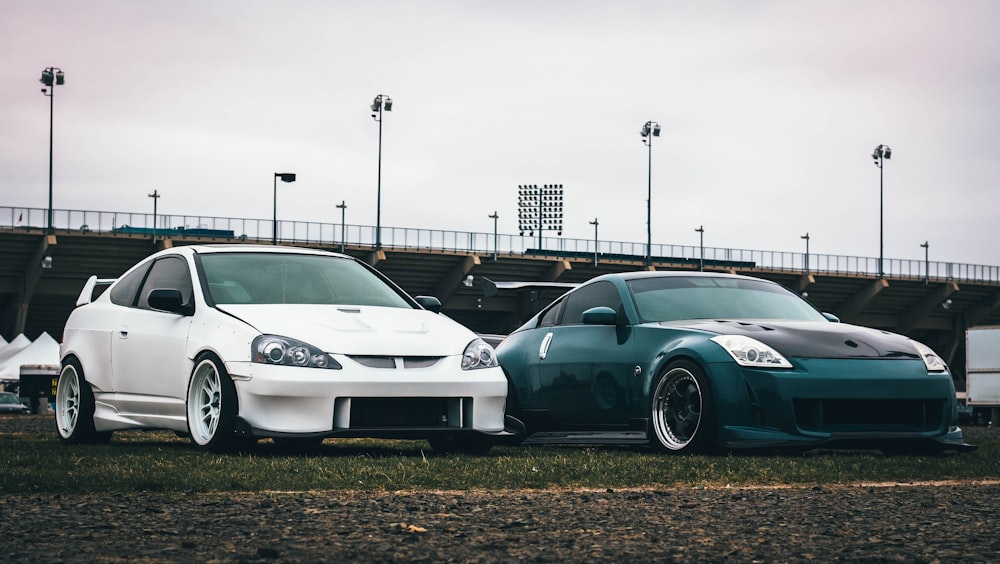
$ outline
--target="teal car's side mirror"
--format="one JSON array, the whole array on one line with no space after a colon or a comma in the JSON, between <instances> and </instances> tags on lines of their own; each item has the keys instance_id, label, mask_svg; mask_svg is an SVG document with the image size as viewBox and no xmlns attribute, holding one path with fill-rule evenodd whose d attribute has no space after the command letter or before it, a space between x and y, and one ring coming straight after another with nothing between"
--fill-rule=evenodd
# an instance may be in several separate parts
<instances>
[{"instance_id":1,"label":"teal car's side mirror","mask_svg":"<svg viewBox=\"0 0 1000 564\"><path fill-rule=\"evenodd\" d=\"M600 306L585 310L582 314L582 323L586 325L617 325L618 314L614 309L604 306Z\"/></svg>"},{"instance_id":2,"label":"teal car's side mirror","mask_svg":"<svg viewBox=\"0 0 1000 564\"><path fill-rule=\"evenodd\" d=\"M823 316L827 319L832 322L838 323L840 322L840 318L835 315L831 313L823 312Z\"/></svg>"}]
</instances>

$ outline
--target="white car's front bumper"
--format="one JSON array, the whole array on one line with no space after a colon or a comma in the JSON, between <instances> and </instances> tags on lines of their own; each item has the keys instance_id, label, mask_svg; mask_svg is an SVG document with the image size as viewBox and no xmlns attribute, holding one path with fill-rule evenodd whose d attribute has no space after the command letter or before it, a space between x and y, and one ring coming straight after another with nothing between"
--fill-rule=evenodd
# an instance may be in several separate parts
<instances>
[{"instance_id":1,"label":"white car's front bumper","mask_svg":"<svg viewBox=\"0 0 1000 564\"><path fill-rule=\"evenodd\" d=\"M336 357L344 369L336 370L267 365L245 362L226 362L226 368L235 383L238 395L240 417L251 427L255 436L428 436L439 433L474 432L497 434L503 433L507 382L500 368L461 370L459 357L444 357L432 367L405 369L368 368L346 358Z\"/></svg>"}]
</instances>

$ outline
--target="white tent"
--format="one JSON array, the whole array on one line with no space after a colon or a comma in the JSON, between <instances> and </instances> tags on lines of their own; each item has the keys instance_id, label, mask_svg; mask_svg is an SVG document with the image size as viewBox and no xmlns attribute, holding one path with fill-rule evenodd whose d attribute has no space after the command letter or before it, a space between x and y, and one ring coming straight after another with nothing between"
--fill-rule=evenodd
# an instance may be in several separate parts
<instances>
[{"instance_id":1,"label":"white tent","mask_svg":"<svg viewBox=\"0 0 1000 564\"><path fill-rule=\"evenodd\" d=\"M5 365L8 359L9 359L31 344L31 342L23 333L20 334L6 345L0 349L0 366Z\"/></svg>"},{"instance_id":2,"label":"white tent","mask_svg":"<svg viewBox=\"0 0 1000 564\"><path fill-rule=\"evenodd\" d=\"M59 365L59 344L49 335L43 332L33 343L24 337L23 341L26 345L19 348L8 356L4 357L12 345L24 336L21 335L0 351L0 380L19 380L21 365Z\"/></svg>"},{"instance_id":3,"label":"white tent","mask_svg":"<svg viewBox=\"0 0 1000 564\"><path fill-rule=\"evenodd\" d=\"M0 336L0 350L2 350L8 343L5 338L1 335Z\"/></svg>"}]
</instances>

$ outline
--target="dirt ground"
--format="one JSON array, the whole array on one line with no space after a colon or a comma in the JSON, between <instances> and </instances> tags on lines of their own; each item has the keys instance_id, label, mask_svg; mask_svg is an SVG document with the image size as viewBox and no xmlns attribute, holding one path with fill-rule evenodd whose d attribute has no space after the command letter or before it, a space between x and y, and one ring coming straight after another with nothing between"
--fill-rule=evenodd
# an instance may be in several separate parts
<instances>
[{"instance_id":1,"label":"dirt ground","mask_svg":"<svg viewBox=\"0 0 1000 564\"><path fill-rule=\"evenodd\" d=\"M0 498L0 537L4 562L188 562L453 561L457 562L570 561L735 561L1000 562L1000 477L985 482L748 488L678 488L619 490L542 490L435 492L317 492L210 494L17 495Z\"/></svg>"}]
</instances>

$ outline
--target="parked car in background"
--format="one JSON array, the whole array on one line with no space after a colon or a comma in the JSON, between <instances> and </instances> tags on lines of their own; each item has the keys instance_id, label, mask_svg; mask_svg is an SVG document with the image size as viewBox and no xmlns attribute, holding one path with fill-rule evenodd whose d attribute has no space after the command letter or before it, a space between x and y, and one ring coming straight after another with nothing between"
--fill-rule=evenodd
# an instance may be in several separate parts
<instances>
[{"instance_id":1,"label":"parked car in background","mask_svg":"<svg viewBox=\"0 0 1000 564\"><path fill-rule=\"evenodd\" d=\"M16 394L9 392L0 392L0 414L26 414L30 413L30 408L22 403L20 399Z\"/></svg>"},{"instance_id":2,"label":"parked car in background","mask_svg":"<svg viewBox=\"0 0 1000 564\"><path fill-rule=\"evenodd\" d=\"M957 423L956 393L947 365L929 347L901 335L837 322L833 316L822 314L797 295L772 282L751 277L710 273L672 272L639 272L600 276L560 297L501 342L497 349L499 361L510 380L508 426L518 430L523 441L533 443L583 443L650 444L671 452L703 451L714 447L879 447L888 450L968 449Z\"/></svg>"},{"instance_id":3,"label":"parked car in background","mask_svg":"<svg viewBox=\"0 0 1000 564\"><path fill-rule=\"evenodd\" d=\"M328 437L426 438L435 449L483 452L492 444L487 438L503 434L506 381L496 361L494 349L463 326L437 313L441 303L434 297L412 298L370 266L347 256L315 250L265 246L181 246L156 253L127 271L96 299L91 298L99 281L91 277L65 327L55 405L59 438L68 443L106 442L114 431L126 429L165 429L188 435L197 448L225 453L267 437L292 445L312 445Z\"/></svg>"}]
</instances>

